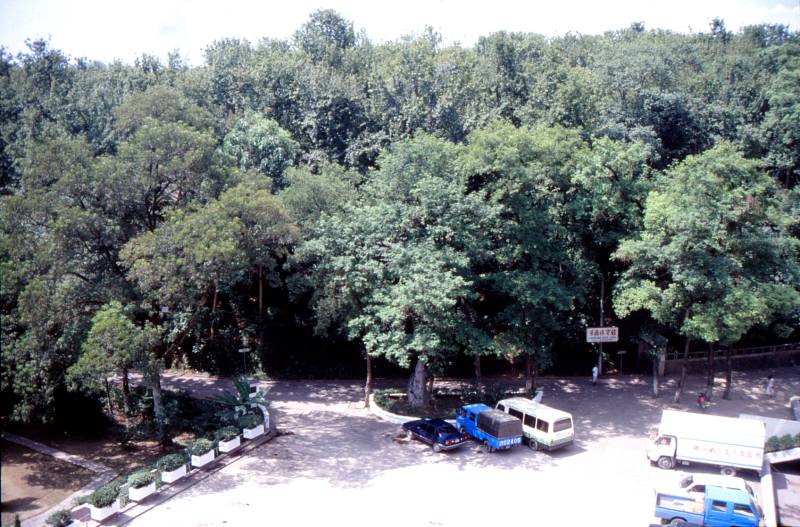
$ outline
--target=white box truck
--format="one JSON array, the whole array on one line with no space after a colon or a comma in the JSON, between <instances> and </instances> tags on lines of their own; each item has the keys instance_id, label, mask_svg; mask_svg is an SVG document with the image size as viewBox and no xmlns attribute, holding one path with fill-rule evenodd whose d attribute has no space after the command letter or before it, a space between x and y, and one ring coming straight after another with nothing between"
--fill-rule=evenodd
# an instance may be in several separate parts
<instances>
[{"instance_id":1,"label":"white box truck","mask_svg":"<svg viewBox=\"0 0 800 527\"><path fill-rule=\"evenodd\" d=\"M764 423L754 420L724 417L669 410L663 410L661 422L656 433L651 436L652 442L648 445L647 454L650 461L656 463L663 469L671 469L679 462L685 465L697 463L720 466L722 475L735 475L737 469L747 469L759 472L763 463L765 436Z\"/></svg>"}]
</instances>

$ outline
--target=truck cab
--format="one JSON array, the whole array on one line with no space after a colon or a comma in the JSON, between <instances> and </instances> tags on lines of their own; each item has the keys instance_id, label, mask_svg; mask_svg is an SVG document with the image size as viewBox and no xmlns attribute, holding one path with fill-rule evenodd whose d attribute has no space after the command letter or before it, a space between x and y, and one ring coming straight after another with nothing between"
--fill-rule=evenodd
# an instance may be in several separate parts
<instances>
[{"instance_id":1,"label":"truck cab","mask_svg":"<svg viewBox=\"0 0 800 527\"><path fill-rule=\"evenodd\" d=\"M689 497L680 492L658 492L656 498L655 515L665 521L675 525L682 522L710 527L763 527L763 515L760 508L746 491L712 486L708 485L702 497Z\"/></svg>"},{"instance_id":2,"label":"truck cab","mask_svg":"<svg viewBox=\"0 0 800 527\"><path fill-rule=\"evenodd\" d=\"M482 443L484 449L487 453L502 449L508 449L522 443L522 422L518 419L501 411L492 409L486 405L478 403L460 407L456 412L456 426L463 433L469 434L473 438Z\"/></svg>"}]
</instances>

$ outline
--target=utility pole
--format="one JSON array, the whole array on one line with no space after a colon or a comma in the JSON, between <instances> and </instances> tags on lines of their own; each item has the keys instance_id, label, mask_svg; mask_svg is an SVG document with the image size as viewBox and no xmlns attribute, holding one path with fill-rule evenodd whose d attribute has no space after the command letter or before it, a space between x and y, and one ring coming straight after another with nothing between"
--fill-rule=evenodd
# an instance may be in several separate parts
<instances>
[{"instance_id":1,"label":"utility pole","mask_svg":"<svg viewBox=\"0 0 800 527\"><path fill-rule=\"evenodd\" d=\"M601 271L601 280L600 303L600 319L598 327L605 327L604 320L604 275ZM599 348L597 368L598 368L598 376L602 374L602 364L603 346L603 342L599 342Z\"/></svg>"}]
</instances>

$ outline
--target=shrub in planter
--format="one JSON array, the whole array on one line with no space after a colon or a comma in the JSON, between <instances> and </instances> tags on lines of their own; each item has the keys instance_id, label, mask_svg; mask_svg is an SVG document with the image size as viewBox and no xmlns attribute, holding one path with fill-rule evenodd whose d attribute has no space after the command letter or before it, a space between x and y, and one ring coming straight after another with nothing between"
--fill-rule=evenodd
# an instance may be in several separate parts
<instances>
[{"instance_id":1,"label":"shrub in planter","mask_svg":"<svg viewBox=\"0 0 800 527\"><path fill-rule=\"evenodd\" d=\"M140 501L142 500L154 492L156 488L156 479L154 474L148 471L140 471L130 475L127 482L129 498L134 501Z\"/></svg>"},{"instance_id":2,"label":"shrub in planter","mask_svg":"<svg viewBox=\"0 0 800 527\"><path fill-rule=\"evenodd\" d=\"M155 482L155 475L148 471L142 471L131 474L128 478L128 484L130 488L138 489L139 488L145 487Z\"/></svg>"},{"instance_id":3,"label":"shrub in planter","mask_svg":"<svg viewBox=\"0 0 800 527\"><path fill-rule=\"evenodd\" d=\"M91 494L88 500L91 506L91 517L93 520L102 521L119 511L120 504L118 500L119 486L114 484L101 487Z\"/></svg>"},{"instance_id":4,"label":"shrub in planter","mask_svg":"<svg viewBox=\"0 0 800 527\"><path fill-rule=\"evenodd\" d=\"M784 434L786 435L781 436L779 440L780 448L782 450L790 449L794 447L794 441L793 437L789 434Z\"/></svg>"},{"instance_id":5,"label":"shrub in planter","mask_svg":"<svg viewBox=\"0 0 800 527\"><path fill-rule=\"evenodd\" d=\"M239 431L237 427L231 426L226 426L219 429L215 432L215 438L219 441L231 441L239 436Z\"/></svg>"},{"instance_id":6,"label":"shrub in planter","mask_svg":"<svg viewBox=\"0 0 800 527\"><path fill-rule=\"evenodd\" d=\"M772 436L766 441L765 446L765 452L772 452L776 451L780 449L780 440L778 436Z\"/></svg>"},{"instance_id":7,"label":"shrub in planter","mask_svg":"<svg viewBox=\"0 0 800 527\"><path fill-rule=\"evenodd\" d=\"M156 464L156 468L163 472L170 472L180 468L181 467L186 465L187 461L186 457L180 453L172 453L174 454L169 454L157 460Z\"/></svg>"},{"instance_id":8,"label":"shrub in planter","mask_svg":"<svg viewBox=\"0 0 800 527\"><path fill-rule=\"evenodd\" d=\"M229 452L240 446L241 442L239 434L239 429L233 426L226 426L215 431L215 437L218 442L220 452Z\"/></svg>"},{"instance_id":9,"label":"shrub in planter","mask_svg":"<svg viewBox=\"0 0 800 527\"><path fill-rule=\"evenodd\" d=\"M213 461L215 455L213 442L204 438L198 438L189 446L188 450L191 455L191 464L195 467L201 467Z\"/></svg>"},{"instance_id":10,"label":"shrub in planter","mask_svg":"<svg viewBox=\"0 0 800 527\"><path fill-rule=\"evenodd\" d=\"M71 522L71 512L68 510L59 510L50 515L47 519L45 524L55 527L64 527L68 526Z\"/></svg>"},{"instance_id":11,"label":"shrub in planter","mask_svg":"<svg viewBox=\"0 0 800 527\"><path fill-rule=\"evenodd\" d=\"M249 412L239 417L238 422L239 426L242 427L244 437L248 439L252 439L264 433L264 428L263 424L264 420L264 415L260 412Z\"/></svg>"},{"instance_id":12,"label":"shrub in planter","mask_svg":"<svg viewBox=\"0 0 800 527\"><path fill-rule=\"evenodd\" d=\"M187 474L187 463L188 461L185 455L180 453L173 453L160 458L156 463L156 468L161 471L161 479L163 483L173 483Z\"/></svg>"}]
</instances>

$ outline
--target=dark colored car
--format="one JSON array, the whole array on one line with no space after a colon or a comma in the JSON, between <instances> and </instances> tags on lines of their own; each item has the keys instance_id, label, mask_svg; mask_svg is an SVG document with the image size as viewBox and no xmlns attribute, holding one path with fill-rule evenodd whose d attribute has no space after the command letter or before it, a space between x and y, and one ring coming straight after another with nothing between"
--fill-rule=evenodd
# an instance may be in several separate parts
<instances>
[{"instance_id":1,"label":"dark colored car","mask_svg":"<svg viewBox=\"0 0 800 527\"><path fill-rule=\"evenodd\" d=\"M442 419L421 419L402 424L402 427L409 439L414 437L426 443L431 445L434 451L439 452L446 450L451 450L457 448L468 440L468 436L457 431L453 426Z\"/></svg>"}]
</instances>

